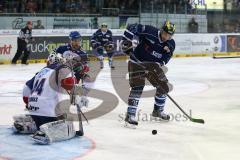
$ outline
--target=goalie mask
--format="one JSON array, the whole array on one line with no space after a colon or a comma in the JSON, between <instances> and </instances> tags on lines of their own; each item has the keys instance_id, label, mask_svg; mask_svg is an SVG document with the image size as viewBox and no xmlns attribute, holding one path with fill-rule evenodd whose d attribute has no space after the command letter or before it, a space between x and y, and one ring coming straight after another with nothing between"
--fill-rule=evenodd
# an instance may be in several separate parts
<instances>
[{"instance_id":1,"label":"goalie mask","mask_svg":"<svg viewBox=\"0 0 240 160\"><path fill-rule=\"evenodd\" d=\"M53 51L53 52L49 54L47 61L47 65L55 64L59 63L63 63L63 59L61 55Z\"/></svg>"}]
</instances>

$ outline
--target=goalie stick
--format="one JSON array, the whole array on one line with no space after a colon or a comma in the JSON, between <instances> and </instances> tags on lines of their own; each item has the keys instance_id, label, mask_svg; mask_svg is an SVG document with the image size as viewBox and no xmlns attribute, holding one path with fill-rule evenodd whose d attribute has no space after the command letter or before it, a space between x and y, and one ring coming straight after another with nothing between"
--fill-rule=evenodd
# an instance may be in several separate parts
<instances>
[{"instance_id":1,"label":"goalie stick","mask_svg":"<svg viewBox=\"0 0 240 160\"><path fill-rule=\"evenodd\" d=\"M84 114L81 110L81 106L80 108L79 104L75 104L75 93L74 95L75 87L75 83L74 81L73 90L72 92L68 92L66 89L66 91L70 96L71 98L70 103L74 105L76 105L77 109L77 113L79 124L79 129L80 130L76 131L76 134L79 136L83 136L84 134L83 126L82 122L82 118L81 115L83 115L83 116L87 122L88 124L88 120ZM58 78L59 70L62 68L69 68L71 71L71 76L73 77L74 75L73 70L73 66L70 67L70 66L64 64L57 68L56 73L56 81L58 86Z\"/></svg>"},{"instance_id":2,"label":"goalie stick","mask_svg":"<svg viewBox=\"0 0 240 160\"><path fill-rule=\"evenodd\" d=\"M75 81L73 87L73 92L71 94L71 104L76 105L77 109L77 113L79 122L79 131L76 132L77 135L82 136L84 135L83 125L82 123L82 119L81 115L83 115L84 118L87 122L88 124L88 120L84 114L81 110L81 106L80 108L79 104L75 104L75 92L74 94L75 88ZM71 71L72 77L74 76L73 70L73 66L70 67Z\"/></svg>"},{"instance_id":3,"label":"goalie stick","mask_svg":"<svg viewBox=\"0 0 240 160\"><path fill-rule=\"evenodd\" d=\"M166 94L167 96L175 105L186 117L187 115L187 118L191 121L195 123L199 123L203 124L206 122L202 119L192 118L191 116L187 114L177 102L168 94ZM134 54L130 53L130 55L136 62L136 64L140 66L144 69L146 69L146 67L141 64L143 62L141 62L136 58Z\"/></svg>"}]
</instances>

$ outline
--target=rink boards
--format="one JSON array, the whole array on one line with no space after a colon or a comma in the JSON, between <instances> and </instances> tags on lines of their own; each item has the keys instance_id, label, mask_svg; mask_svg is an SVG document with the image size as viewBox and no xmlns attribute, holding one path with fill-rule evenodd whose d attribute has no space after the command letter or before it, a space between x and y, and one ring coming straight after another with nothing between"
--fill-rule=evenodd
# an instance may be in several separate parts
<instances>
[{"instance_id":1,"label":"rink boards","mask_svg":"<svg viewBox=\"0 0 240 160\"><path fill-rule=\"evenodd\" d=\"M175 34L174 39L176 43L176 49L175 47L174 57L204 57L208 56L212 57L217 56L240 56L240 34ZM57 47L64 44L68 43L69 40L67 34L71 30L62 30L62 32L52 30L51 32L46 30L41 32L35 32L33 35L35 41L31 42L28 46L31 53L30 58L30 63L44 63L47 57L52 50ZM6 32L0 31L0 64L8 64L15 54L17 49L17 31L14 30L14 32ZM92 34L95 30L87 31L79 30L83 37L82 40L82 46L85 51L87 51L90 56L90 60L96 60L95 55L95 50L92 50L90 43L90 39ZM124 30L113 30L113 39L116 45L115 57L119 59L126 59L126 56L122 52L120 48L121 35Z\"/></svg>"}]
</instances>

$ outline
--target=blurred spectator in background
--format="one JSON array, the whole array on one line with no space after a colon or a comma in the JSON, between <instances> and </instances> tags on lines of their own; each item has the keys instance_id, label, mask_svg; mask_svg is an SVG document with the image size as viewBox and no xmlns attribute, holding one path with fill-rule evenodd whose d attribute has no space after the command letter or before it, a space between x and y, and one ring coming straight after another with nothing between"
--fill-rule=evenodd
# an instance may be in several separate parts
<instances>
[{"instance_id":1,"label":"blurred spectator in background","mask_svg":"<svg viewBox=\"0 0 240 160\"><path fill-rule=\"evenodd\" d=\"M71 2L71 9L70 7L71 13L76 13L77 9L76 7L77 7L75 0L71 0L70 4Z\"/></svg>"},{"instance_id":2,"label":"blurred spectator in background","mask_svg":"<svg viewBox=\"0 0 240 160\"><path fill-rule=\"evenodd\" d=\"M70 0L66 0L65 3L65 12L67 13L71 13L71 1Z\"/></svg>"},{"instance_id":3,"label":"blurred spectator in background","mask_svg":"<svg viewBox=\"0 0 240 160\"><path fill-rule=\"evenodd\" d=\"M173 8L174 4L173 6L173 0L167 0L166 7L166 13L173 13Z\"/></svg>"},{"instance_id":4,"label":"blurred spectator in background","mask_svg":"<svg viewBox=\"0 0 240 160\"><path fill-rule=\"evenodd\" d=\"M118 2L118 0L104 0L104 8L117 8L119 3L123 2L121 3L125 3L125 0L121 1L121 2Z\"/></svg>"},{"instance_id":5,"label":"blurred spectator in background","mask_svg":"<svg viewBox=\"0 0 240 160\"><path fill-rule=\"evenodd\" d=\"M239 18L236 22L235 31L236 33L240 33L240 22Z\"/></svg>"},{"instance_id":6,"label":"blurred spectator in background","mask_svg":"<svg viewBox=\"0 0 240 160\"><path fill-rule=\"evenodd\" d=\"M91 19L91 28L94 29L98 29L99 25L98 27L98 18L97 17L93 17L95 18Z\"/></svg>"},{"instance_id":7,"label":"blurred spectator in background","mask_svg":"<svg viewBox=\"0 0 240 160\"><path fill-rule=\"evenodd\" d=\"M138 1L136 0L130 0L126 1L127 3L126 4L126 8L129 12L129 13L133 14L138 12L135 11L138 11L139 5Z\"/></svg>"},{"instance_id":8,"label":"blurred spectator in background","mask_svg":"<svg viewBox=\"0 0 240 160\"><path fill-rule=\"evenodd\" d=\"M188 32L191 33L198 33L198 23L196 22L194 16L189 23L188 26Z\"/></svg>"},{"instance_id":9,"label":"blurred spectator in background","mask_svg":"<svg viewBox=\"0 0 240 160\"><path fill-rule=\"evenodd\" d=\"M226 26L229 28L226 28L226 31L229 33L234 33L235 31L235 23L232 23L232 22Z\"/></svg>"},{"instance_id":10,"label":"blurred spectator in background","mask_svg":"<svg viewBox=\"0 0 240 160\"><path fill-rule=\"evenodd\" d=\"M53 8L56 9L54 7L56 6L53 6L52 0L45 0L44 3L44 13L52 13L53 12Z\"/></svg>"},{"instance_id":11,"label":"blurred spectator in background","mask_svg":"<svg viewBox=\"0 0 240 160\"><path fill-rule=\"evenodd\" d=\"M39 10L37 11L42 13L44 5L44 0L37 0L38 9Z\"/></svg>"},{"instance_id":12,"label":"blurred spectator in background","mask_svg":"<svg viewBox=\"0 0 240 160\"><path fill-rule=\"evenodd\" d=\"M41 20L37 20L37 25L34 26L34 29L44 29L44 25L43 27L42 22Z\"/></svg>"},{"instance_id":13,"label":"blurred spectator in background","mask_svg":"<svg viewBox=\"0 0 240 160\"><path fill-rule=\"evenodd\" d=\"M11 10L13 13L17 13L18 12L18 8L20 1L13 1L11 2L12 8L10 5Z\"/></svg>"},{"instance_id":14,"label":"blurred spectator in background","mask_svg":"<svg viewBox=\"0 0 240 160\"><path fill-rule=\"evenodd\" d=\"M81 13L83 8L83 0L76 0L76 11L77 13Z\"/></svg>"},{"instance_id":15,"label":"blurred spectator in background","mask_svg":"<svg viewBox=\"0 0 240 160\"><path fill-rule=\"evenodd\" d=\"M37 4L35 0L27 0L26 7L26 12L32 13L36 13L37 9Z\"/></svg>"},{"instance_id":16,"label":"blurred spectator in background","mask_svg":"<svg viewBox=\"0 0 240 160\"><path fill-rule=\"evenodd\" d=\"M3 11L4 5L3 0L1 0L0 3L0 13L4 12Z\"/></svg>"},{"instance_id":17,"label":"blurred spectator in background","mask_svg":"<svg viewBox=\"0 0 240 160\"><path fill-rule=\"evenodd\" d=\"M0 13L31 13L27 15L31 16L36 13L48 13L50 14L55 13L54 16L63 16L62 14L68 13L71 14L100 14L103 16L120 16L118 15L127 16L132 15L137 17L139 14L140 8L140 0L0 0ZM222 11L218 10L214 11L210 10L209 13L211 14L206 13L208 21L211 22L206 24L209 32L240 32L240 22L237 20L240 19L240 0L224 0L224 8ZM167 13L174 14L172 13L183 14L205 14L202 9L201 12L197 12L197 7L192 3L196 3L201 0L151 0L147 1L141 0L141 12L146 13ZM198 30L198 24L194 19L189 22L180 22L181 24L188 25L188 31L193 33L197 33L201 29L199 28ZM87 22L91 28L98 28L98 24L92 16L91 22ZM201 25L202 28L204 22L200 21ZM228 19L228 21L224 22L224 18ZM235 22L231 19L234 18ZM219 18L215 15L219 15Z\"/></svg>"},{"instance_id":18,"label":"blurred spectator in background","mask_svg":"<svg viewBox=\"0 0 240 160\"><path fill-rule=\"evenodd\" d=\"M32 13L96 13L102 8L117 8L122 13L134 14L138 14L139 8L139 0L103 0L103 7L99 1L95 0L17 0L8 1L6 0L0 0L0 12L15 13L15 12L20 13L25 13L23 12ZM184 12L191 13L192 11L191 0L152 0L148 1L142 1L142 10L152 10L152 6L157 12L162 13L166 12L170 13L174 13L175 9L179 12ZM235 0L237 5L240 0Z\"/></svg>"},{"instance_id":19,"label":"blurred spectator in background","mask_svg":"<svg viewBox=\"0 0 240 160\"><path fill-rule=\"evenodd\" d=\"M26 0L21 0L20 3L19 2L17 9L18 7L18 13L24 13L25 11L26 4Z\"/></svg>"},{"instance_id":20,"label":"blurred spectator in background","mask_svg":"<svg viewBox=\"0 0 240 160\"><path fill-rule=\"evenodd\" d=\"M192 13L193 9L192 5L191 0L185 0L185 4L187 8L187 13L190 14Z\"/></svg>"},{"instance_id":21,"label":"blurred spectator in background","mask_svg":"<svg viewBox=\"0 0 240 160\"><path fill-rule=\"evenodd\" d=\"M235 31L235 29L236 21L233 21L228 18L230 17L225 17L223 21L223 32L230 33L234 33Z\"/></svg>"},{"instance_id":22,"label":"blurred spectator in background","mask_svg":"<svg viewBox=\"0 0 240 160\"><path fill-rule=\"evenodd\" d=\"M226 3L226 7L227 11L231 12L233 7L233 2L228 0Z\"/></svg>"},{"instance_id":23,"label":"blurred spectator in background","mask_svg":"<svg viewBox=\"0 0 240 160\"><path fill-rule=\"evenodd\" d=\"M216 23L214 26L212 31L211 32L219 33L223 32L222 27L219 23Z\"/></svg>"}]
</instances>

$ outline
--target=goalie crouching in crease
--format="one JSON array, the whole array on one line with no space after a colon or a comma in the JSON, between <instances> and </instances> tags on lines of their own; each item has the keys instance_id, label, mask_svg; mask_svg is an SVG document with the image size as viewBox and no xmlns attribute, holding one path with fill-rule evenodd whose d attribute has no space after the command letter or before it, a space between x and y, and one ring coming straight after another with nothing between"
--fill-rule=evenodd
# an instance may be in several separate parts
<instances>
[{"instance_id":1,"label":"goalie crouching in crease","mask_svg":"<svg viewBox=\"0 0 240 160\"><path fill-rule=\"evenodd\" d=\"M72 138L78 135L81 136L83 135L83 130L75 131L72 121L68 121L62 108L67 108L66 103L60 103L63 102L69 102L71 96L68 94L73 94L75 98L73 104L77 104L80 106L87 106L87 101L83 102L81 96L85 94L86 90L81 84L78 84L73 70L81 65L79 58L74 58L66 60L62 58L61 54L51 53L48 58L48 65L39 71L33 78L26 82L23 91L23 99L26 104L26 107L30 114L24 115L17 115L13 117L14 121L13 129L15 133L29 134L33 134L31 136L34 141L41 144L49 144L53 142L67 140ZM67 104L70 106L70 103Z\"/></svg>"}]
</instances>

